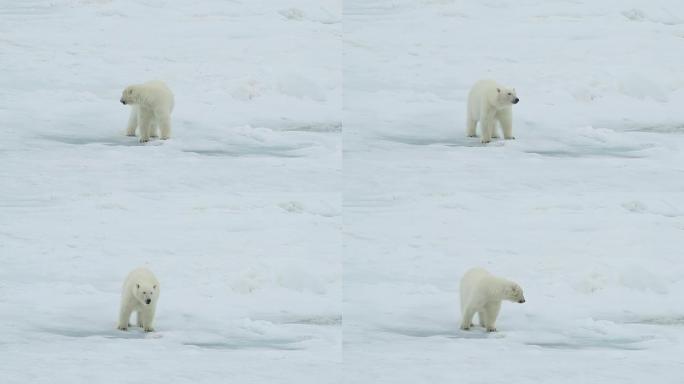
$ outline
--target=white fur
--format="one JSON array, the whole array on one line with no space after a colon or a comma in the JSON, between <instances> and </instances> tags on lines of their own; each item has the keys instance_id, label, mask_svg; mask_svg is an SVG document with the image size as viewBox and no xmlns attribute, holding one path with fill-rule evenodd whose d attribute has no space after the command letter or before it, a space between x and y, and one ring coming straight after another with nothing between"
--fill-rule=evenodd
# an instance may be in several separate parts
<instances>
[{"instance_id":1,"label":"white fur","mask_svg":"<svg viewBox=\"0 0 684 384\"><path fill-rule=\"evenodd\" d=\"M460 287L462 320L460 329L467 330L473 325L472 320L475 313L478 313L479 324L484 327L490 332L496 331L496 320L498 316L502 301L506 300L521 303L525 302L523 292L519 285L511 281L494 276L482 268L473 268L466 272L461 280Z\"/></svg>"},{"instance_id":2,"label":"white fur","mask_svg":"<svg viewBox=\"0 0 684 384\"><path fill-rule=\"evenodd\" d=\"M482 136L482 143L487 143L491 141L491 138L498 138L496 127L497 120L502 128L505 139L514 139L512 132L512 105L519 101L514 88L503 87L492 80L481 80L474 84L470 91L468 99L467 116L467 136L472 137L476 137L476 125L479 120Z\"/></svg>"},{"instance_id":3,"label":"white fur","mask_svg":"<svg viewBox=\"0 0 684 384\"><path fill-rule=\"evenodd\" d=\"M157 127L159 127L161 132L161 139L166 139L170 138L171 132L171 125L170 116L174 106L174 95L165 83L161 81L150 81L143 84L133 85L126 87L123 92L120 100L123 104L132 106L127 129L127 136L135 136L136 128L139 128L140 142L145 142L149 141L150 137L157 137Z\"/></svg>"},{"instance_id":4,"label":"white fur","mask_svg":"<svg viewBox=\"0 0 684 384\"><path fill-rule=\"evenodd\" d=\"M154 318L160 291L160 285L153 273L145 268L139 268L130 272L124 283L123 287L121 305L118 325L118 329L126 331L128 329L130 317L133 311L137 311L137 326L143 328L145 332L149 332L154 331Z\"/></svg>"}]
</instances>

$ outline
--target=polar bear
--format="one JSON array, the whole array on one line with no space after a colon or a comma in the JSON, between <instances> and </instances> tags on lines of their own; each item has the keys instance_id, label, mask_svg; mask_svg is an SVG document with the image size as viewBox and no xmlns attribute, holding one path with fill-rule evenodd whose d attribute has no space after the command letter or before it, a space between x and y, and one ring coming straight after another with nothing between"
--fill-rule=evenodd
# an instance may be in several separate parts
<instances>
[{"instance_id":1,"label":"polar bear","mask_svg":"<svg viewBox=\"0 0 684 384\"><path fill-rule=\"evenodd\" d=\"M133 311L137 311L137 326L141 327L146 332L154 331L154 319L156 307L160 292L160 286L158 281L151 271L145 268L139 268L130 272L124 283L123 288L119 319L118 325L118 329L124 331L128 329L130 317Z\"/></svg>"},{"instance_id":2,"label":"polar bear","mask_svg":"<svg viewBox=\"0 0 684 384\"><path fill-rule=\"evenodd\" d=\"M475 313L478 313L479 325L485 327L488 332L496 332L496 321L500 308L502 300L506 300L519 303L525 303L523 291L519 285L511 281L494 276L482 268L473 268L466 272L461 280L460 287L462 320L460 328L467 331L472 325L472 320Z\"/></svg>"},{"instance_id":3,"label":"polar bear","mask_svg":"<svg viewBox=\"0 0 684 384\"><path fill-rule=\"evenodd\" d=\"M171 127L170 116L174 106L174 95L165 83L161 81L151 81L141 84L131 85L125 88L121 97L120 102L125 105L131 105L132 107L127 129L127 136L135 136L136 128L139 128L140 141L142 143L149 141L150 137L157 137L157 127L159 127L161 132L161 139L169 139L171 132Z\"/></svg>"},{"instance_id":4,"label":"polar bear","mask_svg":"<svg viewBox=\"0 0 684 384\"><path fill-rule=\"evenodd\" d=\"M519 101L514 88L503 87L492 80L481 80L474 84L469 93L467 111L467 136L472 137L476 137L476 125L479 120L482 137L482 143L489 143L492 138L498 138L496 127L497 120L502 128L505 139L514 139L512 132L512 104L517 104Z\"/></svg>"}]
</instances>

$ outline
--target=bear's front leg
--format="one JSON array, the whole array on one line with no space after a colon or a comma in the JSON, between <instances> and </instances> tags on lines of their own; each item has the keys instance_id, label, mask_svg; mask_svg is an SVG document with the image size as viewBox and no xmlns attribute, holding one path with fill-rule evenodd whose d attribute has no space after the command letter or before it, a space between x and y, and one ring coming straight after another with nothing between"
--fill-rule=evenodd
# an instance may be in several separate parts
<instances>
[{"instance_id":1,"label":"bear's front leg","mask_svg":"<svg viewBox=\"0 0 684 384\"><path fill-rule=\"evenodd\" d=\"M150 126L150 137L153 138L157 138L158 136L157 129L158 127L155 121Z\"/></svg>"},{"instance_id":2,"label":"bear's front leg","mask_svg":"<svg viewBox=\"0 0 684 384\"><path fill-rule=\"evenodd\" d=\"M481 126L482 134L482 138L481 142L484 144L491 142L491 138L492 132L494 128L495 122L493 113L489 113L484 116L480 122Z\"/></svg>"},{"instance_id":3,"label":"bear's front leg","mask_svg":"<svg viewBox=\"0 0 684 384\"><path fill-rule=\"evenodd\" d=\"M125 331L127 330L129 325L129 321L132 310L131 308L125 305L122 305L120 310L120 314L117 328L120 330Z\"/></svg>"},{"instance_id":4,"label":"bear's front leg","mask_svg":"<svg viewBox=\"0 0 684 384\"><path fill-rule=\"evenodd\" d=\"M143 318L142 311L138 310L140 311L137 311L137 326L141 328L143 327Z\"/></svg>"},{"instance_id":5,"label":"bear's front leg","mask_svg":"<svg viewBox=\"0 0 684 384\"><path fill-rule=\"evenodd\" d=\"M485 124L481 124L483 125L482 130L483 131L482 136L481 142L482 144L486 144L491 142L491 135L490 130Z\"/></svg>"},{"instance_id":6,"label":"bear's front leg","mask_svg":"<svg viewBox=\"0 0 684 384\"><path fill-rule=\"evenodd\" d=\"M500 137L498 133L496 122L495 121L492 125L491 132L491 138L495 139Z\"/></svg>"},{"instance_id":7,"label":"bear's front leg","mask_svg":"<svg viewBox=\"0 0 684 384\"><path fill-rule=\"evenodd\" d=\"M138 115L137 111L138 107L134 105L131 109L131 113L130 114L126 132L127 136L135 136L135 132L138 125Z\"/></svg>"},{"instance_id":8,"label":"bear's front leg","mask_svg":"<svg viewBox=\"0 0 684 384\"><path fill-rule=\"evenodd\" d=\"M156 306L152 306L151 308L145 308L139 312L143 316L142 318L143 322L142 327L145 332L150 332L154 331L154 319L156 308Z\"/></svg>"},{"instance_id":9,"label":"bear's front leg","mask_svg":"<svg viewBox=\"0 0 684 384\"><path fill-rule=\"evenodd\" d=\"M501 306L501 302L497 302L488 304L485 308L486 315L485 316L485 327L488 332L497 332L496 325L496 320L498 316Z\"/></svg>"},{"instance_id":10,"label":"bear's front leg","mask_svg":"<svg viewBox=\"0 0 684 384\"><path fill-rule=\"evenodd\" d=\"M500 125L501 125L504 137L507 140L511 140L516 138L512 134L512 108L506 108L498 112L497 117Z\"/></svg>"}]
</instances>

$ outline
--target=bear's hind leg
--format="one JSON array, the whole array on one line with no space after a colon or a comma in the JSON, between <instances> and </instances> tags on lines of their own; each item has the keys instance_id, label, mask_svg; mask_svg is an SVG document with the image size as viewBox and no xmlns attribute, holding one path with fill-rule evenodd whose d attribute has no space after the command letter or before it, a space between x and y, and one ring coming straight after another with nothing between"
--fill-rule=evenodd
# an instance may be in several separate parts
<instances>
[{"instance_id":1,"label":"bear's hind leg","mask_svg":"<svg viewBox=\"0 0 684 384\"><path fill-rule=\"evenodd\" d=\"M468 112L467 121L466 123L467 125L466 133L468 137L475 137L477 136L476 131L477 120L473 119L473 118L470 112Z\"/></svg>"},{"instance_id":2,"label":"bear's hind leg","mask_svg":"<svg viewBox=\"0 0 684 384\"><path fill-rule=\"evenodd\" d=\"M128 135L126 136L135 136L135 132L138 125L138 107L134 105L133 107L132 105L131 112L129 118L126 134Z\"/></svg>"},{"instance_id":3,"label":"bear's hind leg","mask_svg":"<svg viewBox=\"0 0 684 384\"><path fill-rule=\"evenodd\" d=\"M475 313L475 311L474 310L470 308L466 308L466 309L463 314L462 320L460 328L463 330L469 330L471 326L473 317Z\"/></svg>"},{"instance_id":4,"label":"bear's hind leg","mask_svg":"<svg viewBox=\"0 0 684 384\"><path fill-rule=\"evenodd\" d=\"M150 112L141 109L139 112L140 119L140 123L139 127L140 131L140 137L139 141L142 143L148 142L150 138L150 134L152 121L152 117Z\"/></svg>"},{"instance_id":5,"label":"bear's hind leg","mask_svg":"<svg viewBox=\"0 0 684 384\"><path fill-rule=\"evenodd\" d=\"M480 310L478 313L479 324L481 327L485 327L486 325L486 313L484 310Z\"/></svg>"},{"instance_id":6,"label":"bear's hind leg","mask_svg":"<svg viewBox=\"0 0 684 384\"><path fill-rule=\"evenodd\" d=\"M159 123L160 123L161 139L164 140L169 139L171 134L171 127L170 118L167 116L160 118Z\"/></svg>"}]
</instances>

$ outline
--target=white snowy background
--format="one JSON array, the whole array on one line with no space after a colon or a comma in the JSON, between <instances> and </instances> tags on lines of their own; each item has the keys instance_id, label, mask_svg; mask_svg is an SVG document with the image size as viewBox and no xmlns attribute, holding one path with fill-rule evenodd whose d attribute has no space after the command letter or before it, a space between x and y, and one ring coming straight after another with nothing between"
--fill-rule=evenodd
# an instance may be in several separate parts
<instances>
[{"instance_id":1,"label":"white snowy background","mask_svg":"<svg viewBox=\"0 0 684 384\"><path fill-rule=\"evenodd\" d=\"M349 383L681 383L684 377L684 6L681 1L594 1L486 0L480 1L348 0L344 1L344 307L344 371ZM458 281L467 268L481 266L520 283L525 290L526 304L504 303L498 323L499 333L487 334L480 328L460 332ZM521 102L513 108L515 141L496 141L485 147L465 134L465 105L469 87L479 78L492 78L516 89Z\"/></svg>"},{"instance_id":2,"label":"white snowy background","mask_svg":"<svg viewBox=\"0 0 684 384\"><path fill-rule=\"evenodd\" d=\"M339 382L341 361L341 118L342 92L341 69L342 35L341 4L338 0L244 1L146 1L6 0L0 2L0 336L0 383L326 383ZM164 79L176 94L172 140L142 145L124 134L130 108L118 102L124 86L152 79ZM144 334L138 328L125 333L115 330L122 283L128 272L138 266L148 266L161 282L162 292L157 310L156 333Z\"/></svg>"},{"instance_id":3,"label":"white snowy background","mask_svg":"<svg viewBox=\"0 0 684 384\"><path fill-rule=\"evenodd\" d=\"M684 365L684 55L684 6L678 1L544 1L356 0L338 1L11 1L0 3L0 383L118 382L219 383L381 383L578 383L681 382ZM527 304L504 303L496 334L458 330L458 279L472 265L518 281L525 289ZM486 145L464 137L465 101L469 87L478 78L492 78L516 88L522 102L514 107L514 140ZM163 78L176 93L173 139L142 145L124 134L129 108L117 102L125 85ZM130 269L148 265L162 282L155 333L115 331L121 284Z\"/></svg>"}]
</instances>

